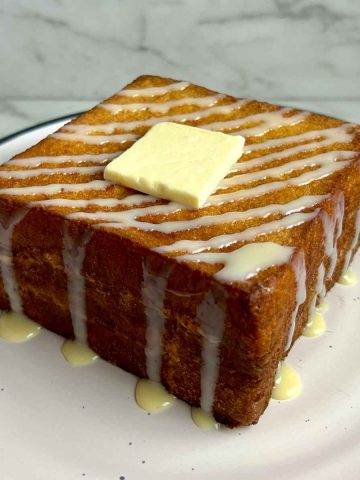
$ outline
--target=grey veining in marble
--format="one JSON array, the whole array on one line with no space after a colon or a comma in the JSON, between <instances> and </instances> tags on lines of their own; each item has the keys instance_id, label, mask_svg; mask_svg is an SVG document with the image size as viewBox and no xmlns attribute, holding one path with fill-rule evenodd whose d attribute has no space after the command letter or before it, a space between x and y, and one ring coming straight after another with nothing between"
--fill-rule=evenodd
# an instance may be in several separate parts
<instances>
[{"instance_id":1,"label":"grey veining in marble","mask_svg":"<svg viewBox=\"0 0 360 480\"><path fill-rule=\"evenodd\" d=\"M70 114L87 110L94 105L95 101L81 100L51 100L27 99L13 100L0 98L0 138L19 130L39 123Z\"/></svg>"},{"instance_id":2,"label":"grey veining in marble","mask_svg":"<svg viewBox=\"0 0 360 480\"><path fill-rule=\"evenodd\" d=\"M0 65L0 97L9 99L30 98L55 99L97 99L108 95L141 73L152 73L186 79L237 95L268 99L277 98L289 101L298 99L317 100L360 99L360 2L354 0L78 0L0 0Z\"/></svg>"}]
</instances>

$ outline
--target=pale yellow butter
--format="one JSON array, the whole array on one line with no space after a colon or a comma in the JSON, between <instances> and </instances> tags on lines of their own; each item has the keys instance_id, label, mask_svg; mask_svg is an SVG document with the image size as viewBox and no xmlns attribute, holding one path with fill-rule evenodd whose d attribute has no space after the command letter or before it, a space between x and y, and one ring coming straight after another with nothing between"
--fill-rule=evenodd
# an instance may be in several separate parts
<instances>
[{"instance_id":1,"label":"pale yellow butter","mask_svg":"<svg viewBox=\"0 0 360 480\"><path fill-rule=\"evenodd\" d=\"M106 167L104 173L104 179L161 198L171 200L197 208L201 207L215 190L219 183L229 172L231 167L242 155L245 139L239 135L235 136L194 127L167 122L162 122L153 127L131 147L120 156L111 161Z\"/></svg>"}]
</instances>

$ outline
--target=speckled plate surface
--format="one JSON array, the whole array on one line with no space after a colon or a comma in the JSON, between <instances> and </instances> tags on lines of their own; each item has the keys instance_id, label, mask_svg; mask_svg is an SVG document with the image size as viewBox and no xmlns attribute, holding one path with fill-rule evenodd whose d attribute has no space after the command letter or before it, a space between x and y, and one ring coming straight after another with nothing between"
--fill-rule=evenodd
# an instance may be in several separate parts
<instances>
[{"instance_id":1,"label":"speckled plate surface","mask_svg":"<svg viewBox=\"0 0 360 480\"><path fill-rule=\"evenodd\" d=\"M118 480L209 479L296 480L313 479L320 480L357 479L360 473L360 283L352 287L336 286L327 298L331 308L325 315L327 326L326 333L318 339L301 338L291 352L288 361L302 376L303 392L297 399L287 402L272 401L257 426L235 430L201 431L192 423L189 407L179 400L172 409L159 414L148 415L135 404L134 395L136 378L102 361L83 368L75 368L66 363L60 351L62 338L44 330L31 342L15 345L0 341L0 478L8 480ZM4 161L58 128L65 120L61 119L8 138L0 147L0 160ZM360 258L358 254L352 268L360 278Z\"/></svg>"}]
</instances>

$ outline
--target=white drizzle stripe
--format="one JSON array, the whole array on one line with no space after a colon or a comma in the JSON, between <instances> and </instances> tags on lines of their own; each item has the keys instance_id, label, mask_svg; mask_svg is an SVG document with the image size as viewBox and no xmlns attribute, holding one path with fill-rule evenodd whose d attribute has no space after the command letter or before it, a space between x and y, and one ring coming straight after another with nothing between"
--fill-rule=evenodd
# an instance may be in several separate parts
<instances>
[{"instance_id":1,"label":"white drizzle stripe","mask_svg":"<svg viewBox=\"0 0 360 480\"><path fill-rule=\"evenodd\" d=\"M218 303L213 294L208 292L199 307L197 314L200 324L202 340L202 344L201 355L202 359L201 372L201 394L200 403L201 407L204 411L209 413L212 411L215 389L217 383L220 359L219 358L219 350L224 331L225 315L226 314L224 305Z\"/></svg>"},{"instance_id":2,"label":"white drizzle stripe","mask_svg":"<svg viewBox=\"0 0 360 480\"><path fill-rule=\"evenodd\" d=\"M96 135L84 135L73 133L66 133L58 132L60 133L55 133L49 136L57 139L65 141L74 141L86 143L91 144L101 145L107 143L125 143L137 140L141 136L133 134L111 135L106 135L102 136Z\"/></svg>"},{"instance_id":3,"label":"white drizzle stripe","mask_svg":"<svg viewBox=\"0 0 360 480\"><path fill-rule=\"evenodd\" d=\"M198 253L195 258L190 254L177 256L177 260L182 261L190 261L203 262L213 264L223 264L222 268L213 276L222 282L246 281L261 271L273 266L280 265L287 263L294 252L294 248L280 245L272 242L264 242L260 243L251 243L229 252L208 252Z\"/></svg>"},{"instance_id":4,"label":"white drizzle stripe","mask_svg":"<svg viewBox=\"0 0 360 480\"><path fill-rule=\"evenodd\" d=\"M210 107L216 104L225 97L225 95L219 94L214 96L194 97L184 97L179 99L158 103L159 102L141 103L129 103L125 104L113 103L102 103L98 105L98 107L109 111L114 114L125 111L139 111L146 110L155 113L165 113L173 108L180 107L187 105L203 107Z\"/></svg>"},{"instance_id":5,"label":"white drizzle stripe","mask_svg":"<svg viewBox=\"0 0 360 480\"><path fill-rule=\"evenodd\" d=\"M37 157L22 159L16 159L10 160L7 164L20 166L35 167L45 163L58 163L70 161L80 162L97 161L102 161L113 158L119 155L121 151L110 154L88 155L63 156L47 157ZM313 132L309 132L291 137L285 137L285 139L301 141L304 137L306 135L313 133L317 135L321 135L326 138L317 142L317 146L324 145L327 140L331 141L332 143L350 141L352 136L341 126L336 129L327 129ZM267 155L260 158L253 159L246 162L236 165L236 169L241 169L254 167L265 164L270 161L288 156L291 149L286 149L285 151L274 154ZM269 148L268 142L283 141L283 138L266 141L260 144L255 144L256 147ZM338 138L336 135L336 130L338 130ZM249 148L253 148L254 146L250 144ZM234 202L234 198L229 200ZM297 146L297 151L300 151ZM291 151L295 154L294 150ZM234 197L236 195L230 195Z\"/></svg>"},{"instance_id":6,"label":"white drizzle stripe","mask_svg":"<svg viewBox=\"0 0 360 480\"><path fill-rule=\"evenodd\" d=\"M289 349L292 343L293 338L296 326L296 321L300 306L304 303L307 297L306 282L306 272L305 257L303 252L299 252L299 253L293 261L292 266L294 273L296 281L296 291L295 308L292 315L289 328L287 344L286 343L285 352Z\"/></svg>"},{"instance_id":7,"label":"white drizzle stripe","mask_svg":"<svg viewBox=\"0 0 360 480\"><path fill-rule=\"evenodd\" d=\"M293 153L305 152L311 148L321 147L337 143L341 143L350 142L354 135L348 132L350 124L333 128L307 132L297 135L268 140L260 143L245 145L244 149L244 153L248 153L259 150L282 146L288 143L300 142L322 138L322 140L315 141L310 143L297 146L295 150L287 148L283 153L287 152L287 156ZM20 166L36 168L44 164L79 163L91 162L96 163L103 163L120 155L123 151L119 150L118 152L90 155L92 154L74 155L44 156L12 159L7 162L5 166ZM275 158L277 159L282 158L283 152L277 152L276 157L263 156L259 158L246 161L246 168L253 167L267 163L267 160L271 161ZM245 165L245 161L240 164L236 164L233 168L234 172L239 167L241 170Z\"/></svg>"},{"instance_id":8,"label":"white drizzle stripe","mask_svg":"<svg viewBox=\"0 0 360 480\"><path fill-rule=\"evenodd\" d=\"M92 132L98 132L110 135L118 130L127 131L131 131L138 128L146 127L150 127L161 122L168 122L170 121L180 123L191 121L195 121L214 115L231 113L247 104L248 100L239 100L231 104L212 107L206 109L188 113L175 114L162 117L154 117L144 120L125 122L114 122L102 124L68 124L62 127L62 131L66 131L78 133L86 135Z\"/></svg>"},{"instance_id":9,"label":"white drizzle stripe","mask_svg":"<svg viewBox=\"0 0 360 480\"><path fill-rule=\"evenodd\" d=\"M357 152L341 152L331 151L329 152L323 153L302 159L291 161L279 166L270 168L248 173L238 174L228 178L224 178L219 185L219 189L222 189L241 184L262 180L269 178L276 178L283 175L292 173L293 171L303 169L307 167L314 167L325 166L342 159L348 159L354 156Z\"/></svg>"},{"instance_id":10,"label":"white drizzle stripe","mask_svg":"<svg viewBox=\"0 0 360 480\"><path fill-rule=\"evenodd\" d=\"M359 207L355 221L355 231L354 236L348 251L347 252L345 256L344 263L344 265L342 273L343 274L347 271L350 264L351 259L352 255L354 252L354 250L358 243L360 238L360 205Z\"/></svg>"},{"instance_id":11,"label":"white drizzle stripe","mask_svg":"<svg viewBox=\"0 0 360 480\"><path fill-rule=\"evenodd\" d=\"M314 312L317 304L320 299L325 295L325 288L324 284L325 274L325 269L324 264L325 263L321 262L318 269L317 279L316 283L314 296L309 308L309 312L308 315L309 319Z\"/></svg>"},{"instance_id":12,"label":"white drizzle stripe","mask_svg":"<svg viewBox=\"0 0 360 480\"><path fill-rule=\"evenodd\" d=\"M3 285L9 300L11 310L17 313L22 313L22 301L19 292L14 271L13 258L13 235L14 229L23 219L28 211L29 210L25 208L18 210L7 218L1 221L0 226L0 266Z\"/></svg>"},{"instance_id":13,"label":"white drizzle stripe","mask_svg":"<svg viewBox=\"0 0 360 480\"><path fill-rule=\"evenodd\" d=\"M78 238L73 238L70 233L68 224L65 223L63 229L63 258L64 266L67 276L68 300L70 313L72 321L74 335L76 340L83 344L87 344L87 335L86 320L87 316L86 309L86 286L85 279L82 273L86 250L87 245L91 237L90 231L86 231Z\"/></svg>"},{"instance_id":14,"label":"white drizzle stripe","mask_svg":"<svg viewBox=\"0 0 360 480\"><path fill-rule=\"evenodd\" d=\"M298 113L288 117L284 117L283 114L291 111L291 109L281 109L276 111L259 113L236 119L219 121L201 125L201 128L216 130L239 130L233 134L241 134L247 136L255 136L264 134L271 130L277 129L284 126L293 126L303 121L308 117L309 113L306 112ZM259 125L249 128L244 127L250 123L256 123Z\"/></svg>"},{"instance_id":15,"label":"white drizzle stripe","mask_svg":"<svg viewBox=\"0 0 360 480\"><path fill-rule=\"evenodd\" d=\"M304 152L312 148L321 147L337 143L343 143L351 141L354 135L348 132L349 125L347 125L334 128L306 132L297 135L268 140L260 143L245 145L244 152L249 153L254 151L276 147L283 145L287 143L302 142L308 140L316 140L316 138L322 138L322 140L315 141L308 144L299 145L296 147L284 149L285 151L275 153L273 157L267 155L254 159L239 163L233 167L233 172L244 167L250 168L265 164L269 161L276 159L283 158L282 155L286 153L286 157L292 154ZM91 162L94 163L103 163L120 155L123 151L103 154L96 154L45 156L12 159L7 162L5 166L20 166L36 168L44 164L79 163Z\"/></svg>"},{"instance_id":16,"label":"white drizzle stripe","mask_svg":"<svg viewBox=\"0 0 360 480\"><path fill-rule=\"evenodd\" d=\"M233 165L231 172L244 171L263 166L274 161L285 159L293 155L305 153L310 152L310 150L327 146L333 143L332 139L331 141L324 138L324 140L307 144L298 145L294 147L287 148L279 152L272 153L248 160L247 160L242 157L239 162ZM358 152L352 152L353 157L358 154ZM336 154L336 151L332 151L324 153L332 153ZM313 157L315 157L319 154L313 154ZM343 150L338 152L344 152Z\"/></svg>"},{"instance_id":17,"label":"white drizzle stripe","mask_svg":"<svg viewBox=\"0 0 360 480\"><path fill-rule=\"evenodd\" d=\"M314 140L319 137L324 139L313 142L286 149L283 151L267 155L236 164L231 170L234 171L253 168L297 153L302 153L314 148L327 146L336 143L343 143L351 141L353 135L348 132L349 124L335 128L306 132L302 134L276 139L272 139L261 143L246 145L244 151L247 153L263 149L284 145L284 139L286 143L299 142L307 140ZM120 155L123 151L118 151L113 153L90 155L86 154L82 155L72 155L50 156L10 159L5 166L20 166L36 168L44 164L79 163L91 162L94 163L104 163Z\"/></svg>"},{"instance_id":18,"label":"white drizzle stripe","mask_svg":"<svg viewBox=\"0 0 360 480\"><path fill-rule=\"evenodd\" d=\"M208 201L204 204L204 208L211 205L219 205L232 202L263 195L276 191L281 190L289 186L304 186L321 179L325 178L330 175L350 164L350 160L346 161L344 160L340 162L333 162L317 169L305 172L297 176L281 181L276 181L258 185L254 187L222 194L215 194L209 197Z\"/></svg>"},{"instance_id":19,"label":"white drizzle stripe","mask_svg":"<svg viewBox=\"0 0 360 480\"><path fill-rule=\"evenodd\" d=\"M325 267L323 262L322 262L319 268L319 271L318 276L319 274L318 283L318 298L320 302L325 296L326 294L326 287L324 282L325 278Z\"/></svg>"},{"instance_id":20,"label":"white drizzle stripe","mask_svg":"<svg viewBox=\"0 0 360 480\"><path fill-rule=\"evenodd\" d=\"M320 215L322 222L323 228L324 244L324 248L326 256L330 257L331 253L332 255L334 241L335 225L335 217L330 217L327 211L323 210Z\"/></svg>"},{"instance_id":21,"label":"white drizzle stripe","mask_svg":"<svg viewBox=\"0 0 360 480\"><path fill-rule=\"evenodd\" d=\"M1 188L1 194L5 195L26 196L43 194L48 195L54 195L59 194L65 192L79 192L87 190L92 190L96 191L101 190L114 185L112 183L102 180L94 180L89 182L73 184L73 183L54 184L42 185L37 185L29 187L21 187ZM41 190L38 188L41 187Z\"/></svg>"},{"instance_id":22,"label":"white drizzle stripe","mask_svg":"<svg viewBox=\"0 0 360 480\"><path fill-rule=\"evenodd\" d=\"M72 166L74 167L52 168L47 168L31 170L0 170L0 178L13 179L25 179L33 177L42 176L65 175L75 175L73 174L82 175L93 175L104 171L104 167L101 166L97 167L78 167Z\"/></svg>"},{"instance_id":23,"label":"white drizzle stripe","mask_svg":"<svg viewBox=\"0 0 360 480\"><path fill-rule=\"evenodd\" d=\"M218 296L222 300L222 304L212 292L207 293L198 310L197 316L200 322L202 341L201 392L200 406L203 410L210 413L212 410L220 363L219 352L224 330L226 311L224 301L226 295L223 290ZM223 267L213 276L222 282L229 282L245 280L255 275L261 270L288 262L294 251L293 247L286 247L269 242L249 244L231 252L212 252L199 254L196 260L214 264L223 264ZM182 261L195 259L189 254L177 258Z\"/></svg>"},{"instance_id":24,"label":"white drizzle stripe","mask_svg":"<svg viewBox=\"0 0 360 480\"><path fill-rule=\"evenodd\" d=\"M162 86L158 87L153 87L130 89L124 89L118 92L118 96L135 97L153 97L163 95L173 91L182 91L186 89L186 88L190 86L189 82L182 81L180 82L176 82Z\"/></svg>"},{"instance_id":25,"label":"white drizzle stripe","mask_svg":"<svg viewBox=\"0 0 360 480\"><path fill-rule=\"evenodd\" d=\"M66 215L70 219L87 219L102 222L109 221L107 222L118 223L118 228L127 228L132 227L147 231L154 231L166 233L170 233L219 224L232 223L238 221L249 220L255 218L266 218L271 215L279 214L286 215L300 211L318 204L329 196L326 195L316 195L312 196L304 196L284 204L273 204L242 211L230 211L223 214L203 216L189 220L164 221L160 223L151 223L141 220L141 219L150 214L159 215L174 213L180 209L181 205L171 202L166 205L156 205L143 208L133 209L118 212L110 211L84 212L77 212Z\"/></svg>"},{"instance_id":26,"label":"white drizzle stripe","mask_svg":"<svg viewBox=\"0 0 360 480\"><path fill-rule=\"evenodd\" d=\"M342 231L342 226L344 211L344 196L342 192L339 192L336 198L334 207L335 211L331 217L326 211L322 211L320 217L322 221L324 238L325 254L330 258L330 262L326 277L327 279L331 278L337 262L337 241Z\"/></svg>"},{"instance_id":27,"label":"white drizzle stripe","mask_svg":"<svg viewBox=\"0 0 360 480\"><path fill-rule=\"evenodd\" d=\"M325 173L323 167L315 171L307 172L297 177L285 181L273 182L247 189L228 193L215 195L211 196L205 206L216 205L233 202L243 199L262 195L270 191L280 190L288 185L300 186L324 177L332 173L337 169L345 165L345 162L340 163L334 163L333 166L327 166ZM48 194L58 194L63 191L74 192L80 190L98 190L111 185L109 182L98 180L82 184L65 184L41 185L41 193ZM2 189L2 192L9 195L34 195L39 193L37 186L31 187L22 187ZM134 196L129 196L128 200L102 199L94 199L93 204L97 204L104 206L114 207L120 203L130 205ZM178 204L172 203L169 205L161 206L160 210L152 212L151 210L147 213L172 213L184 207ZM59 206L66 205L62 202L66 199L61 198L57 198L38 201L37 204L44 203L44 205ZM83 208L91 204L89 200L67 200L67 206ZM138 195L134 204L139 204L147 202L152 202L158 200L153 197L145 195Z\"/></svg>"},{"instance_id":28,"label":"white drizzle stripe","mask_svg":"<svg viewBox=\"0 0 360 480\"><path fill-rule=\"evenodd\" d=\"M337 199L335 210L335 223L334 236L333 247L332 252L330 256L330 261L329 268L327 276L330 278L332 277L337 264L338 256L338 251L337 244L340 237L342 233L343 227L344 216L345 206L345 202L343 193L341 192Z\"/></svg>"},{"instance_id":29,"label":"white drizzle stripe","mask_svg":"<svg viewBox=\"0 0 360 480\"><path fill-rule=\"evenodd\" d=\"M118 151L113 153L99 154L92 155L88 154L78 155L70 155L48 156L43 156L24 158L20 158L12 159L6 162L6 167L9 166L13 167L17 166L37 168L44 164L51 164L74 163L79 164L88 162L91 163L97 163L102 164L120 155L123 151Z\"/></svg>"},{"instance_id":30,"label":"white drizzle stripe","mask_svg":"<svg viewBox=\"0 0 360 480\"><path fill-rule=\"evenodd\" d=\"M163 253L174 252L187 252L195 254L211 248L221 248L228 247L237 242L248 241L263 235L284 229L293 228L311 220L318 214L318 209L317 211L306 213L296 213L288 215L279 220L272 221L255 227L251 227L241 232L237 232L232 234L226 234L213 237L206 240L179 240L170 245L166 245L154 248L155 251ZM107 227L113 225L111 224L99 224Z\"/></svg>"},{"instance_id":31,"label":"white drizzle stripe","mask_svg":"<svg viewBox=\"0 0 360 480\"><path fill-rule=\"evenodd\" d=\"M166 275L151 274L146 261L143 261L143 279L141 292L141 296L144 308L146 320L146 344L145 349L147 376L152 381L161 383L162 341L166 318L164 312L164 304L166 293L166 289L169 271Z\"/></svg>"},{"instance_id":32,"label":"white drizzle stripe","mask_svg":"<svg viewBox=\"0 0 360 480\"><path fill-rule=\"evenodd\" d=\"M119 212L103 212L105 211L97 212L78 212L70 213L67 217L70 219L86 219L95 220L99 222L107 221L119 223L119 228L124 227L136 226L145 230L157 229L157 225L161 228L160 224L149 224L145 222L137 221L137 217L153 214L162 215L173 213L181 209L181 205L174 202L169 203L164 205L151 205L148 207L144 207L136 209L131 209Z\"/></svg>"},{"instance_id":33,"label":"white drizzle stripe","mask_svg":"<svg viewBox=\"0 0 360 480\"><path fill-rule=\"evenodd\" d=\"M112 198L97 198L86 200L73 199L61 198L54 198L36 201L29 202L29 206L41 206L58 207L81 208L86 208L90 206L95 206L107 208L114 208L118 206L132 206L142 204L146 202L155 202L159 200L154 197L138 194L134 195L130 195L120 200Z\"/></svg>"},{"instance_id":34,"label":"white drizzle stripe","mask_svg":"<svg viewBox=\"0 0 360 480\"><path fill-rule=\"evenodd\" d=\"M282 181L271 182L259 185L255 187L222 194L215 194L210 197L204 207L212 205L219 205L266 194L273 191L280 190L290 185L295 186L302 186L330 175L340 169L345 167L350 161L343 160L342 162L332 162L321 167L314 171L309 171L295 177ZM63 191L74 192L84 190L98 190L111 185L112 183L100 180L95 180L91 182L80 184L63 184L41 185L41 193L48 194L57 194ZM2 189L2 194L13 195L31 195L38 194L39 190L36 185L31 187L22 187L6 188ZM354 152L338 152L338 158L349 158L353 156Z\"/></svg>"},{"instance_id":35,"label":"white drizzle stripe","mask_svg":"<svg viewBox=\"0 0 360 480\"><path fill-rule=\"evenodd\" d=\"M282 109L274 112L270 112L260 113L233 120L227 120L202 124L198 125L202 128L220 131L223 130L235 129L239 130L234 134L253 135L261 135L266 133L276 127L279 128L283 126L292 126L306 119L309 114L305 113L294 114L292 117L284 117L282 114L292 110L286 109ZM123 143L136 140L141 136L132 134L89 135L78 133L74 133L70 132L66 133L60 132L52 135L52 137L62 140L69 141L76 141L93 144L116 143ZM121 124L124 131L126 128L126 122L119 123L103 124L95 126L104 130L114 131L114 126ZM89 125L69 125L62 128L89 129ZM257 126L243 130L240 129L250 123L257 123ZM187 114L185 117L181 115L184 122L190 120L193 114ZM159 123L159 118L155 119L149 119L149 123L152 125ZM146 120L136 123L137 127L146 126ZM206 114L206 109L198 114L199 119ZM175 121L175 116L168 116L166 119ZM213 107L214 110L225 107ZM239 100L240 104L248 101ZM92 132L94 126L90 126Z\"/></svg>"},{"instance_id":36,"label":"white drizzle stripe","mask_svg":"<svg viewBox=\"0 0 360 480\"><path fill-rule=\"evenodd\" d=\"M296 169L318 166L324 166L328 163L353 156L356 152L327 152L312 157L287 163L281 166L250 173L236 175L232 177L224 179L219 185L219 189L225 189L242 183L246 183L268 178L272 178L291 173ZM24 179L30 177L35 177L41 175L68 175L73 174L94 175L103 171L103 167L68 167L47 169L23 170L0 170L0 178L13 179ZM327 166L327 169L332 171L331 167Z\"/></svg>"},{"instance_id":37,"label":"white drizzle stripe","mask_svg":"<svg viewBox=\"0 0 360 480\"><path fill-rule=\"evenodd\" d=\"M338 143L345 143L350 142L353 138L353 134L349 132L350 123L338 127L319 130L312 130L295 135L278 138L274 139L270 139L260 143L248 144L244 148L244 153L250 153L261 150L281 147L287 144L306 142L314 143L314 145L326 145ZM302 145L306 147L306 144Z\"/></svg>"},{"instance_id":38,"label":"white drizzle stripe","mask_svg":"<svg viewBox=\"0 0 360 480\"><path fill-rule=\"evenodd\" d=\"M246 135L261 135L272 129L275 124L278 127L290 125L294 125L304 120L308 114L304 113L296 114L290 117L285 117L281 114L288 112L288 109L284 109L274 112L261 113L233 120L227 120L205 124L200 124L201 128L216 130L239 129L252 121L260 124L258 126L237 132ZM124 143L138 139L139 135L132 134L106 135L88 135L79 133L67 132L69 133L60 132L52 135L52 137L62 140L69 141L77 141L92 144L117 143ZM73 129L82 129L94 131L94 126L74 125L69 125L62 128ZM115 126L120 123L115 123L111 124L104 124L95 126L103 130L113 131ZM136 122L137 127L146 126L146 122L152 125L159 123L159 119L149 119L148 121ZM189 114L181 117L184 122L190 120L194 114ZM204 116L206 111L202 111L197 114L199 119ZM121 122L121 129L126 130L126 122ZM168 116L167 120L176 120L175 116ZM238 101L242 104L247 101ZM220 109L225 107L212 107ZM163 116L162 120L166 119Z\"/></svg>"},{"instance_id":39,"label":"white drizzle stripe","mask_svg":"<svg viewBox=\"0 0 360 480\"><path fill-rule=\"evenodd\" d=\"M257 126L245 129L243 128L232 134L240 134L246 137L253 136L261 136L268 133L273 130L287 126L294 126L306 120L309 114L305 112L303 113L296 114L290 117L281 117L284 119L278 121L278 123L271 123L266 119L264 113L264 120ZM274 119L271 117L272 121Z\"/></svg>"}]
</instances>

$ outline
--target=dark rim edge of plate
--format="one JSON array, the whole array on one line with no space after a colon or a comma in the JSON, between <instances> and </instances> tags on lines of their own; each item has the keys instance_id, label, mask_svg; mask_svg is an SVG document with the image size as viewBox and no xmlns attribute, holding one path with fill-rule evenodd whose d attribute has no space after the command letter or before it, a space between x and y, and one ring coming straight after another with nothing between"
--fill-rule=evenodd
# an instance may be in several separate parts
<instances>
[{"instance_id":1,"label":"dark rim edge of plate","mask_svg":"<svg viewBox=\"0 0 360 480\"><path fill-rule=\"evenodd\" d=\"M61 116L56 118L45 121L17 131L8 135L4 137L0 138L0 145L3 145L25 134L43 127L48 126L54 123L64 120L71 119L83 113L85 113L83 111Z\"/></svg>"}]
</instances>

